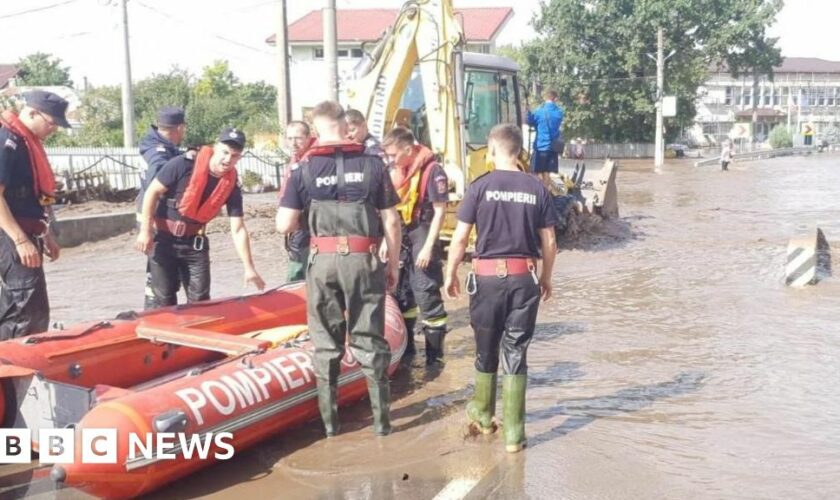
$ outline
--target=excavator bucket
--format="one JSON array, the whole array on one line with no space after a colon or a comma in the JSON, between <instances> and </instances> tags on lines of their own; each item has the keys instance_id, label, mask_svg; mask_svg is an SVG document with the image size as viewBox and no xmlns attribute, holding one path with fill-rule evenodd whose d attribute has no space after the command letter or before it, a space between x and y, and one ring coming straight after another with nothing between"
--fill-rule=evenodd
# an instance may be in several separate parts
<instances>
[{"instance_id":1,"label":"excavator bucket","mask_svg":"<svg viewBox=\"0 0 840 500\"><path fill-rule=\"evenodd\" d=\"M619 217L616 180L618 165L614 160L607 159L600 170L593 171L584 167L580 170L575 183L579 188L586 207L589 213L597 214L604 218L615 218Z\"/></svg>"},{"instance_id":2,"label":"excavator bucket","mask_svg":"<svg viewBox=\"0 0 840 500\"><path fill-rule=\"evenodd\" d=\"M816 284L823 279L831 275L831 264L830 247L821 229L817 228L806 235L796 237L790 240L788 247L786 267L786 286L799 287Z\"/></svg>"}]
</instances>

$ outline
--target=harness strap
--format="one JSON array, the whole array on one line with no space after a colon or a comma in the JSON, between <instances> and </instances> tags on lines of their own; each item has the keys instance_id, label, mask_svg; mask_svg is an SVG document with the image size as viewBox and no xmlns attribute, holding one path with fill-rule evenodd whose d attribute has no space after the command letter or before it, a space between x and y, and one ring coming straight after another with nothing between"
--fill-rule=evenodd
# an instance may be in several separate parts
<instances>
[{"instance_id":1,"label":"harness strap","mask_svg":"<svg viewBox=\"0 0 840 500\"><path fill-rule=\"evenodd\" d=\"M346 194L344 160L344 152L337 149L335 159L336 163L337 185L337 200L344 203L347 199Z\"/></svg>"}]
</instances>

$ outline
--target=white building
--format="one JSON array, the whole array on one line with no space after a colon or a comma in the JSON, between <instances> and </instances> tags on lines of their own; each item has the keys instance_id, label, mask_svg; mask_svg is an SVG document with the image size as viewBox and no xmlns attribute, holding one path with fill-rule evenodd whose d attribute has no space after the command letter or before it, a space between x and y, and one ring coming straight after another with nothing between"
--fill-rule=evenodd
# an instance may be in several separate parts
<instances>
[{"instance_id":1,"label":"white building","mask_svg":"<svg viewBox=\"0 0 840 500\"><path fill-rule=\"evenodd\" d=\"M301 118L306 111L325 98L327 81L327 69L323 61L323 36L321 10L314 10L288 26L288 40L290 47L290 85L293 118ZM336 11L339 79L346 77L363 55L363 43L371 44L380 38L381 34L396 20L398 9L341 9ZM514 13L511 7L498 8L472 8L456 9L456 19L462 20L466 43L466 50L471 52L494 53L496 38ZM275 36L271 35L266 41L270 45L275 45Z\"/></svg>"},{"instance_id":2,"label":"white building","mask_svg":"<svg viewBox=\"0 0 840 500\"><path fill-rule=\"evenodd\" d=\"M765 141L771 129L778 125L790 125L791 129L801 132L794 137L798 144L803 140L803 132L811 128L818 137L821 131L830 125L840 125L840 62L813 58L788 57L774 72L773 81L763 77L759 83L758 94L753 97L753 82L750 76L735 78L724 67L711 72L698 98L696 124L691 134L696 141L707 144L716 144L730 136L737 124L749 124L752 120L753 99L757 102L758 121L755 130L758 140Z\"/></svg>"}]
</instances>

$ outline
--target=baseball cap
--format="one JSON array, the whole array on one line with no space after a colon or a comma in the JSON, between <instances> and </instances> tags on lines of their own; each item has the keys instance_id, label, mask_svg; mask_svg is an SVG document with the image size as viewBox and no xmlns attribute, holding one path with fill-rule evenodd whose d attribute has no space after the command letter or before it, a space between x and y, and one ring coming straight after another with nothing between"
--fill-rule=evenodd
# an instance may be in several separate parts
<instances>
[{"instance_id":1,"label":"baseball cap","mask_svg":"<svg viewBox=\"0 0 840 500\"><path fill-rule=\"evenodd\" d=\"M221 142L230 144L235 146L239 149L244 149L246 144L246 136L240 129L233 127L227 127L222 130L218 140Z\"/></svg>"},{"instance_id":2,"label":"baseball cap","mask_svg":"<svg viewBox=\"0 0 840 500\"><path fill-rule=\"evenodd\" d=\"M34 90L24 94L24 98L26 105L48 115L54 119L57 125L66 128L70 128L70 125L65 116L68 105L68 101L51 92L40 90Z\"/></svg>"},{"instance_id":3,"label":"baseball cap","mask_svg":"<svg viewBox=\"0 0 840 500\"><path fill-rule=\"evenodd\" d=\"M175 127L185 123L185 113L183 109L178 107L163 107L158 111L157 118L157 125L167 127Z\"/></svg>"}]
</instances>

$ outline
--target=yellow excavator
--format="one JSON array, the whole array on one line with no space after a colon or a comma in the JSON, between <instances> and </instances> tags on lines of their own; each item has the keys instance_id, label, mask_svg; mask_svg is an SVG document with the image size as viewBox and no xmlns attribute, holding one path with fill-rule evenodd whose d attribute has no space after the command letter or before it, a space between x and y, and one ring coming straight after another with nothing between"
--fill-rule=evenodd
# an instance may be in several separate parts
<instances>
[{"instance_id":1,"label":"yellow excavator","mask_svg":"<svg viewBox=\"0 0 840 500\"><path fill-rule=\"evenodd\" d=\"M456 209L471 181L494 167L485 161L487 138L491 128L500 122L521 124L523 117L521 99L525 92L518 79L518 65L511 59L495 55L464 52L465 39L450 0L410 0L402 6L394 23L363 57L344 86L347 105L367 116L369 132L380 139L394 126L408 126L420 141L431 148L439 158L450 180L450 198L441 238L449 239L456 225ZM556 204L563 209L563 227L576 226L566 220L588 211L607 217L617 215L614 162L607 162L604 169L592 175L579 170L571 177L562 176L556 180L561 192ZM528 153L522 153L521 168L528 171Z\"/></svg>"}]
</instances>

